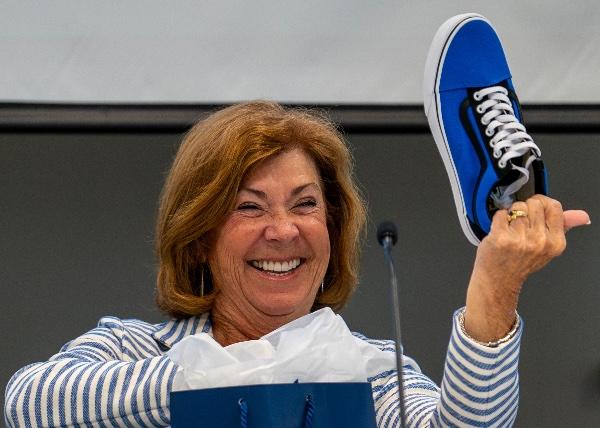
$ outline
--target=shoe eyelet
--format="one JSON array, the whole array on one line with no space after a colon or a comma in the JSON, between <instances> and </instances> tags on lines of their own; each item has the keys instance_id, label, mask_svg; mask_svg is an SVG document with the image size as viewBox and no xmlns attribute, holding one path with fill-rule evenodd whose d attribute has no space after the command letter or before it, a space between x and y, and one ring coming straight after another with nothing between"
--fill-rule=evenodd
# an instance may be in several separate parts
<instances>
[{"instance_id":1,"label":"shoe eyelet","mask_svg":"<svg viewBox=\"0 0 600 428\"><path fill-rule=\"evenodd\" d=\"M476 101L480 101L482 99L481 95L477 92L476 91L473 95L473 97Z\"/></svg>"},{"instance_id":2,"label":"shoe eyelet","mask_svg":"<svg viewBox=\"0 0 600 428\"><path fill-rule=\"evenodd\" d=\"M501 153L496 151L493 152L493 156L496 160L497 159L501 157Z\"/></svg>"},{"instance_id":3,"label":"shoe eyelet","mask_svg":"<svg viewBox=\"0 0 600 428\"><path fill-rule=\"evenodd\" d=\"M486 129L485 131L485 135L489 137L492 137L494 135L494 131L490 129Z\"/></svg>"},{"instance_id":4,"label":"shoe eyelet","mask_svg":"<svg viewBox=\"0 0 600 428\"><path fill-rule=\"evenodd\" d=\"M506 162L500 161L499 160L498 165L501 168L505 168L506 166Z\"/></svg>"},{"instance_id":5,"label":"shoe eyelet","mask_svg":"<svg viewBox=\"0 0 600 428\"><path fill-rule=\"evenodd\" d=\"M482 106L478 105L476 108L477 113L482 114L484 112Z\"/></svg>"}]
</instances>

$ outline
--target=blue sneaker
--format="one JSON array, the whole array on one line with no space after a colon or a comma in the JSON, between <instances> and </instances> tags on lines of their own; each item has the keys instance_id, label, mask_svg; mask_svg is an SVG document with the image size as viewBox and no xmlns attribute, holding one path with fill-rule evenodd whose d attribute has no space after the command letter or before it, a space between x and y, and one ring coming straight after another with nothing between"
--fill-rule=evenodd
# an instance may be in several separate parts
<instances>
[{"instance_id":1,"label":"blue sneaker","mask_svg":"<svg viewBox=\"0 0 600 428\"><path fill-rule=\"evenodd\" d=\"M498 35L489 21L481 15L470 13L452 17L441 26L435 35L428 54L424 76L424 105L430 128L446 168L451 184L456 207L462 229L469 241L476 246L489 233L492 216L496 210L509 207L515 200L525 200L534 194L547 194L546 174L539 149L527 133L522 121L520 106L511 81L511 75Z\"/></svg>"}]
</instances>

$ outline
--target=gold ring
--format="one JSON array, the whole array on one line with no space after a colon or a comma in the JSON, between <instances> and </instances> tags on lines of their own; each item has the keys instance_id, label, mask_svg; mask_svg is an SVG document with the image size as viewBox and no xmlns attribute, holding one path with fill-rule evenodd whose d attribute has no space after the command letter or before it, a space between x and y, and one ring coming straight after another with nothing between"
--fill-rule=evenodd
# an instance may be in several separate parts
<instances>
[{"instance_id":1,"label":"gold ring","mask_svg":"<svg viewBox=\"0 0 600 428\"><path fill-rule=\"evenodd\" d=\"M516 219L520 217L527 217L528 215L528 213L524 211L520 210L512 210L508 212L508 214L507 219L509 224Z\"/></svg>"}]
</instances>

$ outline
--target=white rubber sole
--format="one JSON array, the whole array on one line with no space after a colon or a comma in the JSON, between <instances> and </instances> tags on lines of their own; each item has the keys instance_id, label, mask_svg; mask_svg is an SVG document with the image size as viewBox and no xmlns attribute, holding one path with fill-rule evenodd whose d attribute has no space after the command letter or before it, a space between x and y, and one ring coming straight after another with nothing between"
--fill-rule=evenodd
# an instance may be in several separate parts
<instances>
[{"instance_id":1,"label":"white rubber sole","mask_svg":"<svg viewBox=\"0 0 600 428\"><path fill-rule=\"evenodd\" d=\"M468 218L458 174L454 165L444 129L440 106L439 87L442 67L448 47L456 32L467 23L474 20L482 20L492 24L481 15L474 13L468 13L452 17L442 24L436 33L431 44L426 61L423 84L423 90L424 108L433 137L446 169L450 182L459 221L464 234L473 245L478 246L480 241L471 228Z\"/></svg>"}]
</instances>

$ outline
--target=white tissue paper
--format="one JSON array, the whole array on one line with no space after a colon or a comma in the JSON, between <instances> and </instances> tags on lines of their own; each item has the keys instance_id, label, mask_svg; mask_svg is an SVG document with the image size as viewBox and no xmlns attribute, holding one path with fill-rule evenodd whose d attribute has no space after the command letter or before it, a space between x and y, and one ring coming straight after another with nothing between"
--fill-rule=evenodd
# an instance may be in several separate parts
<instances>
[{"instance_id":1,"label":"white tissue paper","mask_svg":"<svg viewBox=\"0 0 600 428\"><path fill-rule=\"evenodd\" d=\"M223 347L208 334L202 333L186 337L175 345L167 354L172 361L179 366L173 382L173 391L247 385L303 382L366 382L368 378L384 371L397 368L394 353L384 351L352 335L342 318L329 308L323 308L291 322L257 340L246 341Z\"/></svg>"}]
</instances>

